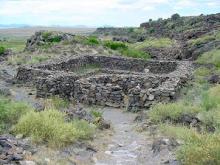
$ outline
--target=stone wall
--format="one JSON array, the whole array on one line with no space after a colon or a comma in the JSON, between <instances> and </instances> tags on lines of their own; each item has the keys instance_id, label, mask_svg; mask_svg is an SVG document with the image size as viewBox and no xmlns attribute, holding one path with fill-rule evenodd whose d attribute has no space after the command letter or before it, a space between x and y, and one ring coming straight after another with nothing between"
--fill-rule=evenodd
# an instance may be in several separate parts
<instances>
[{"instance_id":1,"label":"stone wall","mask_svg":"<svg viewBox=\"0 0 220 165\"><path fill-rule=\"evenodd\" d=\"M168 101L171 99L175 98L178 91L186 82L190 77L190 72L191 65L189 62L161 61L155 61L151 60L149 61L126 58L103 56L84 56L82 57L69 59L61 62L37 65L32 67L22 67L18 69L17 80L30 83L31 82L36 85L38 97L48 97L54 95L58 95L70 99L74 99L86 104L94 104L117 107L126 107L130 110L141 108L146 108L155 103L155 102ZM79 68L91 64L97 64L101 67L98 70L80 74L75 73Z\"/></svg>"},{"instance_id":2,"label":"stone wall","mask_svg":"<svg viewBox=\"0 0 220 165\"><path fill-rule=\"evenodd\" d=\"M124 70L140 72L144 72L144 69L148 69L153 73L167 73L171 72L175 70L177 66L177 62L173 61L169 61L147 60L136 59L130 58L126 58L111 56L91 56L85 55L85 56L73 58L68 60L59 62L51 63L47 63L43 65L35 66L37 68L41 69L54 70L75 71L80 67L90 64L98 65L102 68L107 68L117 70Z\"/></svg>"}]
</instances>

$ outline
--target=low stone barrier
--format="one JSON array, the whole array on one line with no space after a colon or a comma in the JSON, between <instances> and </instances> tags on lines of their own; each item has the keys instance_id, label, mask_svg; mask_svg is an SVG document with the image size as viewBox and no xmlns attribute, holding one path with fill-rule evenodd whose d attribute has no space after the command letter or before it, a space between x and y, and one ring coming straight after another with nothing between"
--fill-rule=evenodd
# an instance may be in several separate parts
<instances>
[{"instance_id":1,"label":"low stone barrier","mask_svg":"<svg viewBox=\"0 0 220 165\"><path fill-rule=\"evenodd\" d=\"M94 104L106 106L121 107L127 107L128 110L133 110L141 108L147 108L156 102L168 101L175 98L178 91L187 81L190 77L191 69L191 64L187 61L178 62L174 61L156 61L152 60L148 61L143 60L117 57L103 56L84 56L82 57L74 58L56 63L47 63L30 67L22 67L18 69L17 79L22 82L36 85L38 97L48 97L54 95L58 95L65 98L72 99L72 98L86 104ZM78 72L81 68L88 65L98 65L99 68L94 71L83 73Z\"/></svg>"}]
</instances>

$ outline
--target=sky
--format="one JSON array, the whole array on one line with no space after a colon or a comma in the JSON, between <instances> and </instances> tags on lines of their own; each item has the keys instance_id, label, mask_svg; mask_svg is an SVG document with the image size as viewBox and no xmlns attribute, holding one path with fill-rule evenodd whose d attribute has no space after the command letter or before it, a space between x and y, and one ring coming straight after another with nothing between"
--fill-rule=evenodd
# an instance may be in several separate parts
<instances>
[{"instance_id":1,"label":"sky","mask_svg":"<svg viewBox=\"0 0 220 165\"><path fill-rule=\"evenodd\" d=\"M173 13L178 13L182 16L199 15L203 13L204 14L220 13L220 0L0 0L0 24L25 24L32 25L53 26L51 25L70 26L81 25L98 27L107 25L120 27L131 26L139 26L140 23L148 21L150 19L166 18L170 17Z\"/></svg>"}]
</instances>

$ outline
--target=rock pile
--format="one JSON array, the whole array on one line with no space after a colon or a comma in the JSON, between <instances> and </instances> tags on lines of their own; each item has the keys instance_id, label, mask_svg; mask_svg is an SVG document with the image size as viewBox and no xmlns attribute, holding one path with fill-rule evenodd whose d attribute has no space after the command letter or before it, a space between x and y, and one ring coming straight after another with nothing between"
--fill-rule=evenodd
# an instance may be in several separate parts
<instances>
[{"instance_id":1,"label":"rock pile","mask_svg":"<svg viewBox=\"0 0 220 165\"><path fill-rule=\"evenodd\" d=\"M56 32L42 31L38 31L40 32L36 32L31 38L27 40L26 47L25 49L28 51L34 51L40 46L49 44L54 42L69 41L75 36L73 35L68 33Z\"/></svg>"},{"instance_id":2,"label":"rock pile","mask_svg":"<svg viewBox=\"0 0 220 165\"><path fill-rule=\"evenodd\" d=\"M35 151L31 149L29 145L23 140L18 140L14 137L11 135L1 135L0 138L0 164L21 164L26 162L22 160L24 160L26 156L31 156ZM32 164L34 163L33 161Z\"/></svg>"}]
</instances>

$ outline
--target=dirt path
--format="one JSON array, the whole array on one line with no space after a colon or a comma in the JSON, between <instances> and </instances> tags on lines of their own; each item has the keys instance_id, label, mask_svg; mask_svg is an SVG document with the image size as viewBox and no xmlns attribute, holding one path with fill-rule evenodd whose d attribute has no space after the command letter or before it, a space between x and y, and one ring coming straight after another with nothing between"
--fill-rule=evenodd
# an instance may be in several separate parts
<instances>
[{"instance_id":1,"label":"dirt path","mask_svg":"<svg viewBox=\"0 0 220 165\"><path fill-rule=\"evenodd\" d=\"M173 159L173 155L168 150L164 150L157 154L153 153L152 149L153 137L149 136L147 132L143 133L137 132L135 128L136 124L134 121L136 114L125 112L119 109L109 108L103 108L103 117L107 120L111 122L113 129L113 134L109 138L103 137L98 139L99 145L100 147L104 142L106 147L101 149L94 155L94 159L95 165L156 165L163 164L162 162ZM167 163L170 164L172 163Z\"/></svg>"}]
</instances>

